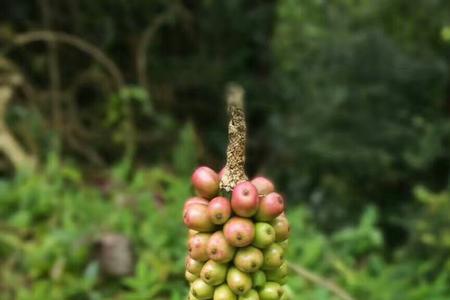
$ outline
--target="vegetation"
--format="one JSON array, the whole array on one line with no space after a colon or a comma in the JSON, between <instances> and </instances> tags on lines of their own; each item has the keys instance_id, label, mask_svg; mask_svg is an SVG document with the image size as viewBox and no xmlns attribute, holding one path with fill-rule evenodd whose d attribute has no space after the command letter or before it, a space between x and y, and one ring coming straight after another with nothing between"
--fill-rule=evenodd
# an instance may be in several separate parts
<instances>
[{"instance_id":1,"label":"vegetation","mask_svg":"<svg viewBox=\"0 0 450 300\"><path fill-rule=\"evenodd\" d=\"M326 286L339 286L355 299L378 300L446 300L450 294L450 151L450 2L444 0L422 1L391 0L387 1L317 0L141 1L34 0L5 2L0 14L0 298L24 300L63 299L186 299L188 288L184 278L186 234L181 214L184 201L193 193L189 177L196 165L207 164L219 171L225 161L226 121L223 87L231 80L240 82L246 89L249 134L247 172L251 177L259 173L274 179L277 190L284 193L293 234L287 256L292 265L288 291L295 299L334 300L339 297ZM109 271L103 251L110 251L104 237L112 234L126 239L121 248L128 258L122 275Z\"/></svg>"}]
</instances>

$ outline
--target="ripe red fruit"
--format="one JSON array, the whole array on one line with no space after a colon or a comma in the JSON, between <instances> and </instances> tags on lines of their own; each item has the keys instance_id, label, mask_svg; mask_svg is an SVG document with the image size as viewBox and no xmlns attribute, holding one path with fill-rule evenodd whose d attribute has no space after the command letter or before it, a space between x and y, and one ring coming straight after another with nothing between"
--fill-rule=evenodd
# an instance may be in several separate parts
<instances>
[{"instance_id":1,"label":"ripe red fruit","mask_svg":"<svg viewBox=\"0 0 450 300\"><path fill-rule=\"evenodd\" d=\"M214 171L208 167L203 166L196 169L193 174L191 179L194 187L198 195L207 199L211 199L213 197L218 193L219 189L219 185L220 179L218 174Z\"/></svg>"},{"instance_id":2,"label":"ripe red fruit","mask_svg":"<svg viewBox=\"0 0 450 300\"><path fill-rule=\"evenodd\" d=\"M208 216L207 212L208 210L208 206L201 204L191 204L186 210L183 217L185 225L190 229L196 230L200 232L210 232L215 229L215 225L211 221Z\"/></svg>"},{"instance_id":3,"label":"ripe red fruit","mask_svg":"<svg viewBox=\"0 0 450 300\"><path fill-rule=\"evenodd\" d=\"M185 202L183 210L183 214L185 213L188 207L189 207L193 204L199 204L208 205L209 202L205 199L198 197L194 197L190 198Z\"/></svg>"},{"instance_id":4,"label":"ripe red fruit","mask_svg":"<svg viewBox=\"0 0 450 300\"><path fill-rule=\"evenodd\" d=\"M208 260L207 247L208 242L211 236L211 234L203 233L198 233L189 239L188 245L188 249L190 257L200 262L204 262Z\"/></svg>"},{"instance_id":5,"label":"ripe red fruit","mask_svg":"<svg viewBox=\"0 0 450 300\"><path fill-rule=\"evenodd\" d=\"M216 197L209 202L208 207L208 215L210 219L213 223L218 225L223 224L230 218L231 214L231 210L230 201L224 197Z\"/></svg>"},{"instance_id":6,"label":"ripe red fruit","mask_svg":"<svg viewBox=\"0 0 450 300\"><path fill-rule=\"evenodd\" d=\"M247 181L237 184L233 190L232 195L231 202L231 206L234 212L238 215L244 217L249 217L253 216L256 212L258 208L259 202L258 194L257 190L254 185Z\"/></svg>"},{"instance_id":7,"label":"ripe red fruit","mask_svg":"<svg viewBox=\"0 0 450 300\"><path fill-rule=\"evenodd\" d=\"M228 243L222 231L218 231L213 234L209 240L207 247L207 253L210 259L220 263L227 263L233 259L236 249Z\"/></svg>"},{"instance_id":8,"label":"ripe red fruit","mask_svg":"<svg viewBox=\"0 0 450 300\"><path fill-rule=\"evenodd\" d=\"M275 191L275 188L272 182L268 179L264 177L260 176L259 177L255 177L251 182L256 188L258 193L258 195L266 195Z\"/></svg>"},{"instance_id":9,"label":"ripe red fruit","mask_svg":"<svg viewBox=\"0 0 450 300\"><path fill-rule=\"evenodd\" d=\"M253 241L255 234L255 230L254 223L249 219L244 218L240 217L232 217L224 226L224 234L226 239L232 246L239 247L244 247L250 245Z\"/></svg>"},{"instance_id":10,"label":"ripe red fruit","mask_svg":"<svg viewBox=\"0 0 450 300\"><path fill-rule=\"evenodd\" d=\"M258 221L271 221L282 213L284 209L284 201L281 195L275 192L273 192L263 197L260 201L260 205L256 214L255 217Z\"/></svg>"},{"instance_id":11,"label":"ripe red fruit","mask_svg":"<svg viewBox=\"0 0 450 300\"><path fill-rule=\"evenodd\" d=\"M275 231L276 235L276 242L281 242L287 239L288 239L290 232L290 226L288 221L285 215L281 213L281 215L274 219L271 224Z\"/></svg>"}]
</instances>

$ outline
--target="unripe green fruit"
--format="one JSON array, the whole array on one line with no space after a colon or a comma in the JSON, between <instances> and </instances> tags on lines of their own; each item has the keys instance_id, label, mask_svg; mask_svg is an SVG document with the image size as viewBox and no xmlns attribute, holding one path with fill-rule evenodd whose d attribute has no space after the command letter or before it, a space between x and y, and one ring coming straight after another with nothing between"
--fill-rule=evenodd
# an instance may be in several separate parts
<instances>
[{"instance_id":1,"label":"unripe green fruit","mask_svg":"<svg viewBox=\"0 0 450 300\"><path fill-rule=\"evenodd\" d=\"M264 286L266 282L266 277L265 272L261 271L258 271L251 274L252 277L253 287L259 288Z\"/></svg>"},{"instance_id":2,"label":"unripe green fruit","mask_svg":"<svg viewBox=\"0 0 450 300\"><path fill-rule=\"evenodd\" d=\"M210 219L212 223L219 225L223 224L230 218L231 214L231 206L230 202L227 198L218 196L220 197L216 197L209 202L208 206L208 210L207 210L209 218Z\"/></svg>"},{"instance_id":3,"label":"unripe green fruit","mask_svg":"<svg viewBox=\"0 0 450 300\"><path fill-rule=\"evenodd\" d=\"M231 267L228 272L227 277L227 283L230 288L234 293L238 295L242 295L249 291L251 289L252 285L252 280L249 274L245 273L234 267Z\"/></svg>"},{"instance_id":4,"label":"unripe green fruit","mask_svg":"<svg viewBox=\"0 0 450 300\"><path fill-rule=\"evenodd\" d=\"M237 299L236 295L235 295L227 284L223 284L221 285L215 289L214 294L213 300L237 300Z\"/></svg>"},{"instance_id":5,"label":"unripe green fruit","mask_svg":"<svg viewBox=\"0 0 450 300\"><path fill-rule=\"evenodd\" d=\"M283 296L284 292L280 284L273 282L267 282L260 290L259 292L260 300L278 300Z\"/></svg>"},{"instance_id":6,"label":"unripe green fruit","mask_svg":"<svg viewBox=\"0 0 450 300\"><path fill-rule=\"evenodd\" d=\"M201 204L191 204L186 210L184 215L183 220L186 226L190 229L196 230L200 232L211 232L216 228L209 218L207 211L209 206Z\"/></svg>"},{"instance_id":7,"label":"unripe green fruit","mask_svg":"<svg viewBox=\"0 0 450 300\"><path fill-rule=\"evenodd\" d=\"M197 279L192 283L191 287L192 295L200 300L205 300L210 299L213 297L214 289L211 285L209 285L201 279Z\"/></svg>"},{"instance_id":8,"label":"unripe green fruit","mask_svg":"<svg viewBox=\"0 0 450 300\"><path fill-rule=\"evenodd\" d=\"M215 286L222 284L225 281L228 268L226 264L221 264L216 262L212 260L208 260L210 261L206 262L201 271L200 277L204 280L203 281L210 285Z\"/></svg>"},{"instance_id":9,"label":"unripe green fruit","mask_svg":"<svg viewBox=\"0 0 450 300\"><path fill-rule=\"evenodd\" d=\"M290 232L290 226L288 221L285 215L281 213L281 215L274 219L271 224L275 231L276 235L276 242L281 242L287 240L289 236Z\"/></svg>"},{"instance_id":10,"label":"unripe green fruit","mask_svg":"<svg viewBox=\"0 0 450 300\"><path fill-rule=\"evenodd\" d=\"M254 219L258 221L266 221L268 222L273 220L283 212L284 208L284 201L281 195L275 192L273 192L261 198L259 207Z\"/></svg>"},{"instance_id":11,"label":"unripe green fruit","mask_svg":"<svg viewBox=\"0 0 450 300\"><path fill-rule=\"evenodd\" d=\"M278 284L283 285L287 284L288 280L288 276L286 276L280 279L276 280L273 281L278 283L280 283Z\"/></svg>"},{"instance_id":12,"label":"unripe green fruit","mask_svg":"<svg viewBox=\"0 0 450 300\"><path fill-rule=\"evenodd\" d=\"M259 195L266 195L270 193L275 191L275 189L273 183L268 179L264 177L255 177L255 178L251 180L251 182L256 188Z\"/></svg>"},{"instance_id":13,"label":"unripe green fruit","mask_svg":"<svg viewBox=\"0 0 450 300\"><path fill-rule=\"evenodd\" d=\"M198 279L199 277L196 275L186 270L185 273L185 277L187 281L191 283Z\"/></svg>"},{"instance_id":14,"label":"unripe green fruit","mask_svg":"<svg viewBox=\"0 0 450 300\"><path fill-rule=\"evenodd\" d=\"M204 264L201 262L194 259L189 256L187 256L185 262L185 264L186 270L195 275L199 276Z\"/></svg>"},{"instance_id":15,"label":"unripe green fruit","mask_svg":"<svg viewBox=\"0 0 450 300\"><path fill-rule=\"evenodd\" d=\"M219 185L220 179L218 174L213 170L205 166L197 168L194 172L192 176L192 183L198 195L204 198L209 199L213 198L218 193L219 189Z\"/></svg>"},{"instance_id":16,"label":"unripe green fruit","mask_svg":"<svg viewBox=\"0 0 450 300\"><path fill-rule=\"evenodd\" d=\"M275 243L266 248L263 252L264 256L264 260L262 268L264 270L273 270L280 267L283 264L284 260L284 251L282 247L276 243Z\"/></svg>"},{"instance_id":17,"label":"unripe green fruit","mask_svg":"<svg viewBox=\"0 0 450 300\"><path fill-rule=\"evenodd\" d=\"M254 272L260 269L263 263L264 258L263 257L263 253L258 249L249 245L248 247L238 249L234 259L234 265L241 271L249 273Z\"/></svg>"},{"instance_id":18,"label":"unripe green fruit","mask_svg":"<svg viewBox=\"0 0 450 300\"><path fill-rule=\"evenodd\" d=\"M225 237L230 244L235 247L244 247L249 245L253 242L255 234L255 227L253 223L250 219L239 217L233 217L224 225L224 229L223 229Z\"/></svg>"},{"instance_id":19,"label":"unripe green fruit","mask_svg":"<svg viewBox=\"0 0 450 300\"><path fill-rule=\"evenodd\" d=\"M192 289L189 293L188 298L188 300L200 300L198 298L193 295L192 294Z\"/></svg>"},{"instance_id":20,"label":"unripe green fruit","mask_svg":"<svg viewBox=\"0 0 450 300\"><path fill-rule=\"evenodd\" d=\"M245 181L236 185L233 190L232 195L231 202L231 206L236 215L243 217L249 217L253 216L256 212L258 208L259 204L259 200L258 193L254 185L247 181Z\"/></svg>"},{"instance_id":21,"label":"unripe green fruit","mask_svg":"<svg viewBox=\"0 0 450 300\"><path fill-rule=\"evenodd\" d=\"M207 254L209 258L217 262L222 263L226 263L230 262L233 258L236 251L236 248L230 245L226 239L222 231L218 231L213 234L209 240L207 247Z\"/></svg>"},{"instance_id":22,"label":"unripe green fruit","mask_svg":"<svg viewBox=\"0 0 450 300\"><path fill-rule=\"evenodd\" d=\"M284 250L286 251L288 249L289 241L288 239L283 241L279 243L278 243L283 249Z\"/></svg>"},{"instance_id":23,"label":"unripe green fruit","mask_svg":"<svg viewBox=\"0 0 450 300\"><path fill-rule=\"evenodd\" d=\"M243 295L239 296L238 300L259 300L259 297L258 292L256 292L256 291L252 289Z\"/></svg>"},{"instance_id":24,"label":"unripe green fruit","mask_svg":"<svg viewBox=\"0 0 450 300\"><path fill-rule=\"evenodd\" d=\"M259 222L255 224L255 236L252 245L256 247L261 249L265 248L274 243L276 236L275 230L274 229L270 224L263 222Z\"/></svg>"},{"instance_id":25,"label":"unripe green fruit","mask_svg":"<svg viewBox=\"0 0 450 300\"><path fill-rule=\"evenodd\" d=\"M280 267L273 270L269 270L265 272L268 281L278 282L278 283L282 284L282 282L279 282L283 280L288 274L288 267L287 262L283 262L283 263Z\"/></svg>"},{"instance_id":26,"label":"unripe green fruit","mask_svg":"<svg viewBox=\"0 0 450 300\"><path fill-rule=\"evenodd\" d=\"M203 233L198 233L189 239L188 248L189 253L190 257L200 262L204 262L208 260L207 248L208 242L211 236L211 234Z\"/></svg>"}]
</instances>

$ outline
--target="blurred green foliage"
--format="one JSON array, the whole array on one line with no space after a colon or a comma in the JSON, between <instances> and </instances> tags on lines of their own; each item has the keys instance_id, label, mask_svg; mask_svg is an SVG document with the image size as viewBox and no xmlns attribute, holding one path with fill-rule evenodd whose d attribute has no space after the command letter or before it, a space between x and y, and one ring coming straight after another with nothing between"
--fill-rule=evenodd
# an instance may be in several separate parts
<instances>
[{"instance_id":1,"label":"blurred green foliage","mask_svg":"<svg viewBox=\"0 0 450 300\"><path fill-rule=\"evenodd\" d=\"M5 120L26 150L40 160L39 172L14 174L8 162L0 164L0 299L38 300L45 299L185 299L186 287L183 277L186 233L182 226L180 213L183 202L191 193L189 175L197 164L205 163L219 170L224 163L226 124L223 96L224 85L232 79L246 87L249 136L247 163L249 176L262 173L272 178L289 201L289 215L293 228L289 260L335 281L357 299L378 300L449 300L450 290L450 151L450 2L446 0L391 0L369 1L343 0L311 0L143 1L38 0L34 1L6 1L0 10L0 57L11 60L25 79L8 108ZM137 261L133 275L117 278L104 277L96 257L95 241L111 231L127 236L134 246ZM52 47L45 39L19 47L14 41L24 33L43 29L68 33L95 46L119 72L115 75L99 60L64 43L57 45L56 61L59 83L52 76ZM292 274L289 284L294 299L335 300L325 289Z\"/></svg>"}]
</instances>

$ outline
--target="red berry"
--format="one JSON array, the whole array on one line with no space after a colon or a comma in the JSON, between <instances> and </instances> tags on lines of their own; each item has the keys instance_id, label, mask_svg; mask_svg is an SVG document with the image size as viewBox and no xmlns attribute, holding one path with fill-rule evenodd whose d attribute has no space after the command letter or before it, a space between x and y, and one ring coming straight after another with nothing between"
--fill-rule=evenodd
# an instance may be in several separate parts
<instances>
[{"instance_id":1,"label":"red berry","mask_svg":"<svg viewBox=\"0 0 450 300\"><path fill-rule=\"evenodd\" d=\"M203 233L198 233L189 239L188 246L189 253L190 257L200 262L204 262L208 260L207 248L208 242L211 236L211 234Z\"/></svg>"},{"instance_id":2,"label":"red berry","mask_svg":"<svg viewBox=\"0 0 450 300\"><path fill-rule=\"evenodd\" d=\"M228 243L222 231L218 231L213 234L209 240L207 247L207 253L210 259L220 263L227 263L233 259L236 249Z\"/></svg>"},{"instance_id":3,"label":"red berry","mask_svg":"<svg viewBox=\"0 0 450 300\"><path fill-rule=\"evenodd\" d=\"M282 213L284 209L284 201L281 195L277 193L273 192L263 197L260 201L260 205L256 214L255 217L258 221L271 221Z\"/></svg>"},{"instance_id":4,"label":"red berry","mask_svg":"<svg viewBox=\"0 0 450 300\"><path fill-rule=\"evenodd\" d=\"M207 214L208 206L201 204L191 204L187 209L184 215L184 222L186 226L190 229L196 230L200 232L210 232L215 229L215 225L212 223Z\"/></svg>"},{"instance_id":5,"label":"red berry","mask_svg":"<svg viewBox=\"0 0 450 300\"><path fill-rule=\"evenodd\" d=\"M258 193L254 185L247 181L237 184L236 187L233 189L231 201L231 206L234 212L238 215L244 217L250 217L255 214L258 208L259 202Z\"/></svg>"},{"instance_id":6,"label":"red berry","mask_svg":"<svg viewBox=\"0 0 450 300\"><path fill-rule=\"evenodd\" d=\"M183 215L186 211L188 207L189 208L192 204L199 204L208 205L209 202L205 199L198 197L194 197L190 198L185 202L183 210Z\"/></svg>"},{"instance_id":7,"label":"red berry","mask_svg":"<svg viewBox=\"0 0 450 300\"><path fill-rule=\"evenodd\" d=\"M210 199L216 195L217 195L219 189L219 185L220 179L218 174L214 171L206 166L198 167L194 172L192 176L192 182L198 195L205 198Z\"/></svg>"},{"instance_id":8,"label":"red berry","mask_svg":"<svg viewBox=\"0 0 450 300\"><path fill-rule=\"evenodd\" d=\"M253 241L255 234L255 228L253 222L249 219L238 217L232 217L224 226L224 233L225 237L229 243L233 246L238 247L244 247L250 245Z\"/></svg>"},{"instance_id":9,"label":"red berry","mask_svg":"<svg viewBox=\"0 0 450 300\"><path fill-rule=\"evenodd\" d=\"M259 195L266 195L275 191L275 189L273 183L268 179L264 177L260 176L259 177L255 177L251 182L256 188L258 192Z\"/></svg>"},{"instance_id":10,"label":"red berry","mask_svg":"<svg viewBox=\"0 0 450 300\"><path fill-rule=\"evenodd\" d=\"M217 225L223 224L230 218L231 214L231 210L230 201L224 197L216 197L209 202L208 207L208 213L210 220L215 224L219 224Z\"/></svg>"}]
</instances>

